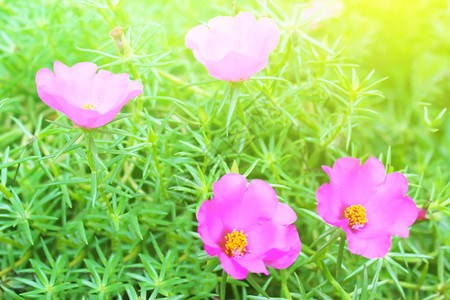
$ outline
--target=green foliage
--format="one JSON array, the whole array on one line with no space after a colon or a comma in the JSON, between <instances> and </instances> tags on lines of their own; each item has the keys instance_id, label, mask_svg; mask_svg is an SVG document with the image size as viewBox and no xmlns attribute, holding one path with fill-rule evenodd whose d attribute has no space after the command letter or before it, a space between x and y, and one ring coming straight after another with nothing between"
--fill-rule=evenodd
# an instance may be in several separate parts
<instances>
[{"instance_id":1,"label":"green foliage","mask_svg":"<svg viewBox=\"0 0 450 300\"><path fill-rule=\"evenodd\" d=\"M448 14L442 1L345 1L342 16L313 25L315 17L304 19L302 13L307 4L296 1L196 1L82 0L78 1L4 0L0 2L0 173L0 299L82 299L128 299L203 299L217 297L224 299L265 299L265 295L289 299L444 299L449 297L449 273L450 121L447 110L449 87L448 56ZM270 270L270 277L254 275L241 282L222 275L219 259L208 256L198 235L195 214L202 201L212 197L212 183L231 170L272 183L282 201L289 204L298 214L297 227L304 247L297 261L287 270ZM391 252L383 259L369 260L349 253L342 232L325 224L316 213L315 190L328 179L319 166L332 164L336 159L345 156L381 158L388 170L404 171L410 183L409 194L420 207L428 207L428 219L412 225L409 239L394 238ZM144 94L128 104L112 123L94 130L75 128L65 116L47 107L37 96L34 79L37 70L51 66L55 59L69 65L82 61L91 61L112 72L126 72L144 84ZM279 46L271 55L268 67L247 82L232 84L211 79L184 44L184 36L190 28L215 16L234 14L237 10L250 11L259 17L266 14L276 21L282 34ZM121 25L131 46L130 52L118 53L108 32Z\"/></svg>"}]
</instances>

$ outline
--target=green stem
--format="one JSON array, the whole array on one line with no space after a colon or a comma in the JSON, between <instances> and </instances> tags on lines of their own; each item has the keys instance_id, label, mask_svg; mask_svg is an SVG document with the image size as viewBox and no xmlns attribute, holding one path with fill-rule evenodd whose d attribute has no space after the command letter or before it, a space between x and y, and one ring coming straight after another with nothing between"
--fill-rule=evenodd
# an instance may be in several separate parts
<instances>
[{"instance_id":1,"label":"green stem","mask_svg":"<svg viewBox=\"0 0 450 300\"><path fill-rule=\"evenodd\" d=\"M241 299L238 289L236 285L231 285L234 297L235 300L241 300Z\"/></svg>"},{"instance_id":2,"label":"green stem","mask_svg":"<svg viewBox=\"0 0 450 300\"><path fill-rule=\"evenodd\" d=\"M231 103L230 104L227 117L226 126L226 135L228 135L228 130L231 123L231 121L232 117L235 112L239 102L239 106L240 104L239 95L240 97L240 88L241 84L231 83L230 86L230 93L225 97L223 101L227 102ZM238 109L237 113L241 119L244 117L240 114L244 113L242 112L240 113Z\"/></svg>"},{"instance_id":3,"label":"green stem","mask_svg":"<svg viewBox=\"0 0 450 300\"><path fill-rule=\"evenodd\" d=\"M141 113L143 109L143 100L140 99L140 95L134 100L135 102L135 122L138 124L140 121ZM139 80L140 78L140 76L135 67L132 61L127 61L127 65L129 68L129 69L133 76L134 80ZM137 129L135 129L136 132L134 132L135 134L137 131Z\"/></svg>"},{"instance_id":4,"label":"green stem","mask_svg":"<svg viewBox=\"0 0 450 300\"><path fill-rule=\"evenodd\" d=\"M209 153L210 149L210 145L209 142L210 140L209 135L209 131L206 131L204 127L202 125L202 132L203 140L205 141L205 145ZM205 174L206 172L209 160L209 156L208 155L204 155L203 165L202 170Z\"/></svg>"},{"instance_id":5,"label":"green stem","mask_svg":"<svg viewBox=\"0 0 450 300\"><path fill-rule=\"evenodd\" d=\"M168 194L164 184L164 178L160 162L159 161L156 144L153 144L152 147L152 153L156 168L158 173L160 186L160 189L165 197L168 198Z\"/></svg>"},{"instance_id":6,"label":"green stem","mask_svg":"<svg viewBox=\"0 0 450 300\"><path fill-rule=\"evenodd\" d=\"M324 147L327 147L337 136L340 132L342 128L345 124L346 123L351 111L351 104L349 103L347 107L347 109L341 121L338 126L335 130L332 136L324 143Z\"/></svg>"},{"instance_id":7,"label":"green stem","mask_svg":"<svg viewBox=\"0 0 450 300\"><path fill-rule=\"evenodd\" d=\"M338 278L340 274L341 270L342 260L345 243L345 232L342 232L340 237L340 241L339 246L337 259L336 268L336 278Z\"/></svg>"},{"instance_id":8,"label":"green stem","mask_svg":"<svg viewBox=\"0 0 450 300\"><path fill-rule=\"evenodd\" d=\"M262 289L262 288L256 281L253 276L253 274L249 273L248 272L247 279L247 280L254 289L259 293L268 298L270 298L270 297L266 292L266 291Z\"/></svg>"},{"instance_id":9,"label":"green stem","mask_svg":"<svg viewBox=\"0 0 450 300\"><path fill-rule=\"evenodd\" d=\"M111 1L110 0L106 0L106 2L108 6L111 11L114 11L114 7Z\"/></svg>"},{"instance_id":10,"label":"green stem","mask_svg":"<svg viewBox=\"0 0 450 300\"><path fill-rule=\"evenodd\" d=\"M24 254L25 255L16 262L15 263L13 267L11 266L4 269L0 271L0 277L2 277L8 273L16 269L23 264L28 261L28 260L31 255L31 249L30 249Z\"/></svg>"},{"instance_id":11,"label":"green stem","mask_svg":"<svg viewBox=\"0 0 450 300\"><path fill-rule=\"evenodd\" d=\"M8 197L8 199L13 197L13 195L7 190L5 186L3 186L0 182L0 192L4 194L7 199Z\"/></svg>"},{"instance_id":12,"label":"green stem","mask_svg":"<svg viewBox=\"0 0 450 300\"><path fill-rule=\"evenodd\" d=\"M280 269L281 279L281 288L283 292L285 297L290 300L292 300L292 297L287 285L287 271L286 269L282 269L281 271Z\"/></svg>"},{"instance_id":13,"label":"green stem","mask_svg":"<svg viewBox=\"0 0 450 300\"><path fill-rule=\"evenodd\" d=\"M328 281L330 283L335 287L336 291L340 293L341 300L342 299L346 300L350 300L349 296L342 287L337 281L331 274L325 263L324 264L322 260L318 260L317 263L318 267L322 270L325 277Z\"/></svg>"},{"instance_id":14,"label":"green stem","mask_svg":"<svg viewBox=\"0 0 450 300\"><path fill-rule=\"evenodd\" d=\"M86 251L84 247L77 256L71 261L70 260L69 267L70 268L72 268L73 267L82 260L85 257Z\"/></svg>"},{"instance_id":15,"label":"green stem","mask_svg":"<svg viewBox=\"0 0 450 300\"><path fill-rule=\"evenodd\" d=\"M228 275L224 270L223 270L221 278L220 291L220 300L225 300L226 292L226 283Z\"/></svg>"},{"instance_id":16,"label":"green stem","mask_svg":"<svg viewBox=\"0 0 450 300\"><path fill-rule=\"evenodd\" d=\"M131 73L132 73L134 80L139 80L140 78L140 76L137 71L133 63L134 62L128 61L127 60L127 64L129 68Z\"/></svg>"},{"instance_id":17,"label":"green stem","mask_svg":"<svg viewBox=\"0 0 450 300\"><path fill-rule=\"evenodd\" d=\"M350 93L349 97L349 101L347 105L347 109L340 123L331 137L325 142L324 147L327 147L337 136L340 132L342 128L345 124L352 111L352 108L353 104L356 99L356 95L352 93Z\"/></svg>"},{"instance_id":18,"label":"green stem","mask_svg":"<svg viewBox=\"0 0 450 300\"><path fill-rule=\"evenodd\" d=\"M109 211L112 213L113 209L109 201L103 188L103 183L99 175L94 158L94 156L96 152L95 146L95 142L92 136L92 132L87 130L86 135L86 145L88 164L91 170L91 177L94 173L96 175L97 185L103 200L108 207ZM92 196L95 197L95 195Z\"/></svg>"},{"instance_id":19,"label":"green stem","mask_svg":"<svg viewBox=\"0 0 450 300\"><path fill-rule=\"evenodd\" d=\"M183 86L188 84L188 83L171 74L164 71L160 69L156 68L153 69L158 73L158 74L172 82L178 84L176 85ZM202 89L196 86L188 86L187 88L197 93L202 96L208 97L212 97L211 96L209 93Z\"/></svg>"},{"instance_id":20,"label":"green stem","mask_svg":"<svg viewBox=\"0 0 450 300\"><path fill-rule=\"evenodd\" d=\"M407 282L399 281L400 286L405 288L412 289L416 289L424 291L438 291L443 290L444 286L445 285L440 284L432 285L420 285L412 283ZM390 285L391 284L395 284L393 280L389 280Z\"/></svg>"},{"instance_id":21,"label":"green stem","mask_svg":"<svg viewBox=\"0 0 450 300\"><path fill-rule=\"evenodd\" d=\"M141 248L140 244L136 244L138 245L127 255L123 258L123 262L125 263L127 262L138 255L140 250L141 250Z\"/></svg>"}]
</instances>

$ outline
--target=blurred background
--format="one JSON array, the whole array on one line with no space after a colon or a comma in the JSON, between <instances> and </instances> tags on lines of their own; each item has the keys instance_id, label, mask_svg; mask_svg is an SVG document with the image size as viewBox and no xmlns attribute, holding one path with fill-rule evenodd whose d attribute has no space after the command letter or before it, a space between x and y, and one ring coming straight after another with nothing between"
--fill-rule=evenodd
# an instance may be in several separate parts
<instances>
[{"instance_id":1,"label":"blurred background","mask_svg":"<svg viewBox=\"0 0 450 300\"><path fill-rule=\"evenodd\" d=\"M320 59L349 64L348 70L357 65L359 74L367 74L374 69L376 78L389 77L376 88L382 91L386 99L376 99L368 104L383 121L364 128L372 131L383 143L375 152L383 152L385 145L391 145L392 154L400 165L412 160L420 162L421 172L425 170L434 155L449 158L449 119L444 111L449 104L450 80L450 25L448 2L442 0L382 1L262 1L201 1L147 1L129 0L120 2L129 15L118 9L115 16L107 14L108 4L115 5L120 1L43 1L1 0L0 5L0 85L0 98L15 97L19 102L28 97L36 97L34 79L35 72L44 66L49 67L56 58L69 65L86 59L101 63L103 58L76 48L95 49L115 54L114 46L107 33L118 25L137 34L144 27L148 30L158 29L150 42L143 46L143 51L151 52L170 53L166 60L173 62L168 67L170 72L187 80L187 74L193 67L199 74L197 80L208 78L199 64L185 64L192 60L191 52L184 47L184 36L188 29L196 25L193 20L205 22L216 14L231 15L241 10L253 12L257 15L274 14L283 33L288 34L300 30L331 47L337 42L338 56L326 57L326 53L319 53ZM308 60L309 50L299 48L307 65L317 63ZM404 147L395 145L414 145L414 147Z\"/></svg>"},{"instance_id":2,"label":"blurred background","mask_svg":"<svg viewBox=\"0 0 450 300\"><path fill-rule=\"evenodd\" d=\"M412 295L418 300L430 295L438 299L446 298L444 280L450 267L447 257L450 244L449 210L450 154L450 15L448 2L443 0L408 0L287 1L251 0L234 1L66 0L0 0L0 161L4 164L15 161L1 170L1 183L12 185L27 206L34 195L49 194L73 199L74 209L66 209L64 201L34 206L43 215L57 215L56 219L41 219L52 224L44 228L39 220L29 223L37 244L33 258L44 260L45 247L68 255L73 266L83 268L68 275L72 283L90 279L79 255L98 261L102 249L106 253L130 252L135 256L126 256L122 268L143 270L146 261L137 262L137 253L155 257L177 257L178 261L168 274L188 279L182 285L168 279L167 289L207 294L215 288L217 277L211 270L201 277L206 262L197 260L203 245L196 236L195 212L201 201L211 197L211 184L236 160L241 170L251 170L251 178L261 178L275 185L279 197L294 206L299 217L297 223L304 247L292 272L301 267L300 278L308 292L326 280L316 263L308 263L316 248L307 248L324 232L325 226L315 213L315 189L328 180L319 166L330 165L339 157L352 156L364 159L370 156L380 157L390 171L402 171L408 178L411 195L419 207L430 207L430 221L423 221L412 229L414 239L395 239L395 250L418 256L391 263L402 284L393 281L392 271L383 270L385 289L377 294L394 299ZM135 140L129 143L119 131L105 133L98 143L100 156L109 164L108 179L119 191L117 198L125 203L121 212L137 219L123 217L120 227L97 206L94 212L84 211L91 192L88 167L78 145L53 162L53 157L71 138L70 122L38 99L34 77L39 68L51 68L56 59L70 66L82 61L90 61L113 72L131 72L130 63L134 65L144 86L143 111L136 110L136 100L123 108L122 113L140 113L141 125L129 116L106 128L136 134ZM183 43L189 29L218 15L235 15L240 11L251 11L257 17L268 16L275 20L281 31L280 45L271 55L268 67L251 81L241 96L247 125L234 114L229 135L225 125L227 102L220 115L215 115L217 103L226 98L222 83L212 80ZM3 268L22 257L27 249L16 246L29 243L20 230L10 225L2 234L17 242L1 248ZM121 25L134 53L127 60L119 56L109 32ZM362 270L362 260L346 253L348 270ZM350 277L341 282L349 293L362 280ZM145 236L153 233L157 237L140 242L134 232L140 226ZM51 185L53 175L58 180L78 179L60 187ZM150 152L160 156L162 171L155 169ZM338 294L329 283L323 290L336 299ZM46 120L64 122L70 130L52 125ZM35 280L33 270L25 269L23 276ZM161 182L165 182L169 194L161 196ZM141 141L151 141L152 145L130 147ZM125 270L116 279L126 285ZM16 290L23 291L30 287L22 282ZM117 145L128 151L113 154ZM335 260L327 256L326 264L334 266ZM15 274L9 273L3 283L14 279ZM153 262L159 272L165 263ZM329 253L336 254L338 245L333 245ZM28 159L19 169L17 160ZM279 277L271 283L277 291ZM409 272L399 265L409 264ZM173 200L157 202L161 198ZM88 213L96 216L85 218Z\"/></svg>"}]
</instances>

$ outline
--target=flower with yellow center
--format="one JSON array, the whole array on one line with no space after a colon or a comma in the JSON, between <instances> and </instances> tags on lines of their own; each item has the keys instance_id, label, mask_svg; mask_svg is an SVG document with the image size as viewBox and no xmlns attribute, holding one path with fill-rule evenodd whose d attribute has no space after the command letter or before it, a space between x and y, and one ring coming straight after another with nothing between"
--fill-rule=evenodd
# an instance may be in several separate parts
<instances>
[{"instance_id":1,"label":"flower with yellow center","mask_svg":"<svg viewBox=\"0 0 450 300\"><path fill-rule=\"evenodd\" d=\"M359 204L357 205L353 205L349 207L346 208L344 212L345 218L349 219L349 226L353 229L359 230L363 228L365 223L369 222L368 221L366 217L366 209L362 206Z\"/></svg>"},{"instance_id":2,"label":"flower with yellow center","mask_svg":"<svg viewBox=\"0 0 450 300\"><path fill-rule=\"evenodd\" d=\"M227 173L211 186L214 196L209 200L203 202L197 213L198 233L204 243L204 249L208 255L218 257L224 271L231 277L238 280L246 279L248 272L269 274L267 267L282 269L289 267L298 258L301 248L301 242L299 238L297 229L294 223L297 218L295 211L286 204L279 202L277 195L270 184L262 180L255 179L249 182L245 176L234 173Z\"/></svg>"},{"instance_id":3,"label":"flower with yellow center","mask_svg":"<svg viewBox=\"0 0 450 300\"><path fill-rule=\"evenodd\" d=\"M238 232L235 228L232 232L227 234L224 238L226 242L225 243L225 253L229 256L238 258L243 256L247 251L246 247L247 245L247 238L248 234L244 234L242 230Z\"/></svg>"},{"instance_id":4,"label":"flower with yellow center","mask_svg":"<svg viewBox=\"0 0 450 300\"><path fill-rule=\"evenodd\" d=\"M341 228L345 232L349 251L354 254L361 255L370 259L381 258L389 252L392 244L392 235L396 235L406 239L410 235L409 228L417 219L418 209L414 201L407 195L408 189L408 181L404 174L397 172L386 173L386 169L384 163L374 157L370 157L361 165L361 160L351 157L343 157L336 160L333 167L321 166L331 180L321 185L316 193L317 205L317 212L326 223Z\"/></svg>"}]
</instances>

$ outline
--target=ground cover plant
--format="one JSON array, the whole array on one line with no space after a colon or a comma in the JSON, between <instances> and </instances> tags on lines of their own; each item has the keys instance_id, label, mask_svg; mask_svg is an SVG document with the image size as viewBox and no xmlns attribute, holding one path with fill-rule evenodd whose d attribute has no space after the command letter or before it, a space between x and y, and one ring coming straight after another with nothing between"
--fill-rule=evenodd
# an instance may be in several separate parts
<instances>
[{"instance_id":1,"label":"ground cover plant","mask_svg":"<svg viewBox=\"0 0 450 300\"><path fill-rule=\"evenodd\" d=\"M27 0L2 0L0 10L0 299L402 299L449 299L449 277L450 121L447 110L450 87L448 62L450 49L448 4L443 1L255 1ZM263 62L247 73L229 75L249 61L238 54L215 72L216 61L200 56L198 36L187 38L188 31L218 16L237 16L244 11L277 26L279 33L278 43L267 46L259 57ZM86 95L104 95L75 109L76 96ZM91 89L74 92L73 87L93 84ZM262 224L267 227L255 234L253 228ZM245 201L250 197L254 204L249 208ZM81 73L69 73L68 66Z\"/></svg>"}]
</instances>

